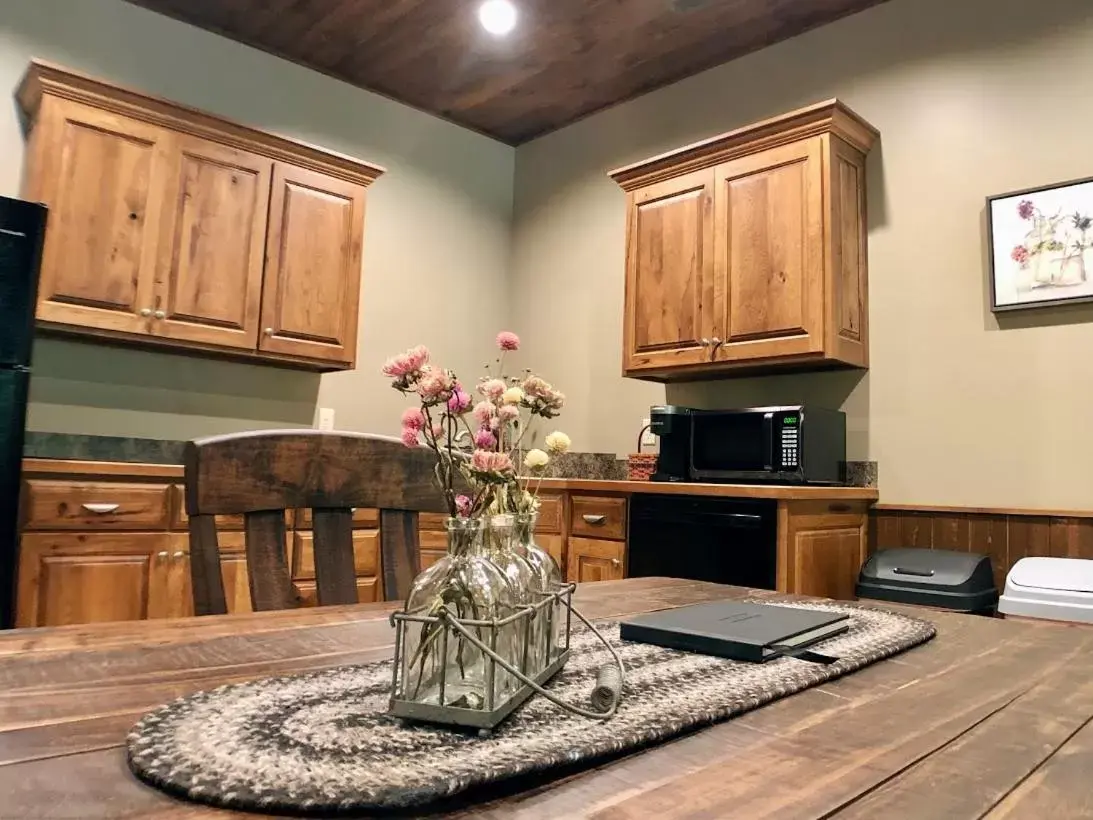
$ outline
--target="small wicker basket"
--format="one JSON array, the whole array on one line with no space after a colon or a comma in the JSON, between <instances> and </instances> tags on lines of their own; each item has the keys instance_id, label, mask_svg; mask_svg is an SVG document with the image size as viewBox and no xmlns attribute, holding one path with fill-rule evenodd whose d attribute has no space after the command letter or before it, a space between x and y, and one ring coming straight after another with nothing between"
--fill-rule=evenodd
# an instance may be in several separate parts
<instances>
[{"instance_id":1,"label":"small wicker basket","mask_svg":"<svg viewBox=\"0 0 1093 820\"><path fill-rule=\"evenodd\" d=\"M637 453L629 455L627 460L628 476L628 480L633 481L649 481L656 471L657 465L657 454L653 453Z\"/></svg>"}]
</instances>

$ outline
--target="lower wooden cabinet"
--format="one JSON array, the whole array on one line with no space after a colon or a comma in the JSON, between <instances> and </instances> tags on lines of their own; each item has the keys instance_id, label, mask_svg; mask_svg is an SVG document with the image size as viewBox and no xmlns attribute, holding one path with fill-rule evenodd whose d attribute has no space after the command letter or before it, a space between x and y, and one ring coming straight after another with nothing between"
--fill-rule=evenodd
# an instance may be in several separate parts
<instances>
[{"instance_id":1,"label":"lower wooden cabinet","mask_svg":"<svg viewBox=\"0 0 1093 820\"><path fill-rule=\"evenodd\" d=\"M571 537L568 541L568 558L566 574L567 581L579 583L621 579L625 577L625 542L608 540Z\"/></svg>"},{"instance_id":2,"label":"lower wooden cabinet","mask_svg":"<svg viewBox=\"0 0 1093 820\"><path fill-rule=\"evenodd\" d=\"M786 501L785 506L784 526L780 527L778 543L778 590L786 592L851 601L855 596L856 577L868 553L868 504L863 502L850 503L806 501Z\"/></svg>"},{"instance_id":3,"label":"lower wooden cabinet","mask_svg":"<svg viewBox=\"0 0 1093 820\"><path fill-rule=\"evenodd\" d=\"M170 606L169 574L172 537L167 533L145 534L108 532L91 536L81 533L28 533L22 537L16 623L18 627L45 626L167 617Z\"/></svg>"}]
</instances>

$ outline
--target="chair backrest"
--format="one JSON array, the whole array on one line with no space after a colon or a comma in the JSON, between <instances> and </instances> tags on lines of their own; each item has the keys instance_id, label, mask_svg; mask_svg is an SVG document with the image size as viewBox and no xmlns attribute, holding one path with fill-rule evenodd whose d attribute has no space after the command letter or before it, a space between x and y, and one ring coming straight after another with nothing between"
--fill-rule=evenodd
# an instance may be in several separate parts
<instances>
[{"instance_id":1,"label":"chair backrest","mask_svg":"<svg viewBox=\"0 0 1093 820\"><path fill-rule=\"evenodd\" d=\"M434 483L435 456L425 448L407 448L397 439L371 435L304 430L262 431L205 438L187 443L185 454L185 503L189 521L192 584L196 614L223 614L227 611L214 516L244 514L248 578L252 604L255 611L292 608L298 605L285 555L285 509L312 509L316 585L319 605L357 603L352 536L352 508L367 507L380 509L380 547L385 599L404 598L419 567L417 512L444 512L443 500Z\"/></svg>"}]
</instances>

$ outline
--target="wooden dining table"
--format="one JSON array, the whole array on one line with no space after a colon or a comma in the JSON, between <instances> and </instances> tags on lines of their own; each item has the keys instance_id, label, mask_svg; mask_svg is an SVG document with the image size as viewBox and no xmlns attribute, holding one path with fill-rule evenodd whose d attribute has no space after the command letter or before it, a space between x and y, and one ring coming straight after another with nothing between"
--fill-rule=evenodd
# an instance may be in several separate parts
<instances>
[{"instance_id":1,"label":"wooden dining table","mask_svg":"<svg viewBox=\"0 0 1093 820\"><path fill-rule=\"evenodd\" d=\"M837 680L788 697L721 724L557 780L522 784L522 791L499 791L443 815L472 818L779 818L868 818L930 820L973 818L1092 818L1093 806L1093 629L1040 622L1006 620L879 604L933 621L938 634L931 642ZM392 652L391 603L185 619L133 622L12 631L0 638L0 818L152 818L178 820L255 817L179 801L141 783L126 769L124 735L141 714L170 699L224 683L387 658ZM710 600L761 594L776 600L789 597L699 582L667 579L633 579L580 586L575 603L590 616L609 618Z\"/></svg>"}]
</instances>

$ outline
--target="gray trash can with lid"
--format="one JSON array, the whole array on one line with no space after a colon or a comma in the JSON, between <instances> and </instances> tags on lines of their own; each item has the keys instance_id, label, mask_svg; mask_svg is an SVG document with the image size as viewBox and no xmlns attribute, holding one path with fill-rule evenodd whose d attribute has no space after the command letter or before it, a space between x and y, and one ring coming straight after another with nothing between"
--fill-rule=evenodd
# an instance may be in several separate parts
<instances>
[{"instance_id":1,"label":"gray trash can with lid","mask_svg":"<svg viewBox=\"0 0 1093 820\"><path fill-rule=\"evenodd\" d=\"M993 614L998 602L998 593L989 556L954 551L908 548L881 549L868 558L860 572L856 589L859 598L881 600L907 604L927 606L967 613Z\"/></svg>"}]
</instances>

